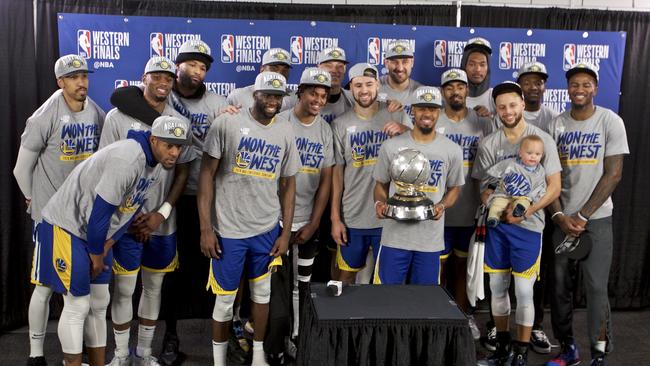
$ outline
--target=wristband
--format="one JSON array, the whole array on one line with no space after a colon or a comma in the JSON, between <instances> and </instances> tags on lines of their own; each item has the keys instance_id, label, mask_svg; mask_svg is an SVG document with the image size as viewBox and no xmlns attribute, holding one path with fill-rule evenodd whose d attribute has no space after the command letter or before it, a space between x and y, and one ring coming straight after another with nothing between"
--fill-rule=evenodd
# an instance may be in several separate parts
<instances>
[{"instance_id":1,"label":"wristband","mask_svg":"<svg viewBox=\"0 0 650 366\"><path fill-rule=\"evenodd\" d=\"M157 212L161 214L164 218L166 220L168 219L170 215L172 210L172 206L170 203L166 202L164 202L160 207Z\"/></svg>"},{"instance_id":2,"label":"wristband","mask_svg":"<svg viewBox=\"0 0 650 366\"><path fill-rule=\"evenodd\" d=\"M551 220L552 220L558 215L564 215L564 213L562 211L559 211L555 212L553 215L552 213Z\"/></svg>"},{"instance_id":3,"label":"wristband","mask_svg":"<svg viewBox=\"0 0 650 366\"><path fill-rule=\"evenodd\" d=\"M583 221L587 222L589 219L589 218L584 216L584 214L583 216L579 210L576 215Z\"/></svg>"}]
</instances>

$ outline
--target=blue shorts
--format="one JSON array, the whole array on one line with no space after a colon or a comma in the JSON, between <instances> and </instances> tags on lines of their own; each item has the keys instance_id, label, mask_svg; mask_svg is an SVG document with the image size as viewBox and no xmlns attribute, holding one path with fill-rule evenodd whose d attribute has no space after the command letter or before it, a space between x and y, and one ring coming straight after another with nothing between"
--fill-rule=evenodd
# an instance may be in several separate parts
<instances>
[{"instance_id":1,"label":"blue shorts","mask_svg":"<svg viewBox=\"0 0 650 366\"><path fill-rule=\"evenodd\" d=\"M112 250L109 251L103 262L109 268L104 271L93 280L91 280L91 262L86 241L75 236L63 229L43 221L38 226L37 241L40 248L39 280L41 284L51 286L54 292L65 294L69 292L74 296L84 296L90 294L90 284L108 284L111 279Z\"/></svg>"},{"instance_id":2,"label":"blue shorts","mask_svg":"<svg viewBox=\"0 0 650 366\"><path fill-rule=\"evenodd\" d=\"M445 248L441 253L441 259L446 260L453 250L455 256L461 258L467 258L468 254L469 245L476 228L475 226L467 227L449 227L445 226L444 231Z\"/></svg>"},{"instance_id":3,"label":"blue shorts","mask_svg":"<svg viewBox=\"0 0 650 366\"><path fill-rule=\"evenodd\" d=\"M501 223L495 228L488 228L486 237L484 270L486 273L503 272L511 272L515 275L527 278L538 275L541 255L542 239L542 233L536 232L522 228L520 226Z\"/></svg>"},{"instance_id":4,"label":"blue shorts","mask_svg":"<svg viewBox=\"0 0 650 366\"><path fill-rule=\"evenodd\" d=\"M176 247L176 233L165 236L160 236L152 235L148 243L143 243L139 242L130 234L123 235L113 248L114 259L112 268L115 275L128 275L137 274L140 269L156 272L170 272L175 270L178 266L178 259Z\"/></svg>"},{"instance_id":5,"label":"blue shorts","mask_svg":"<svg viewBox=\"0 0 650 366\"><path fill-rule=\"evenodd\" d=\"M439 276L440 264L440 252L425 252L401 249L389 247L382 245L376 262L374 281L375 284L382 284L399 285L404 284L408 273L410 273L409 283L416 285L439 285L440 280Z\"/></svg>"},{"instance_id":6,"label":"blue shorts","mask_svg":"<svg viewBox=\"0 0 650 366\"><path fill-rule=\"evenodd\" d=\"M220 237L218 238L221 249L221 254L219 259L211 259L210 272L206 289L211 289L214 294L221 295L232 295L237 292L244 267L245 267L249 281L257 281L267 277L270 273L272 267L282 265L282 260L280 256L274 258L269 255L274 244L280 233L280 227L278 224L275 228L268 232L253 237L242 239L232 239Z\"/></svg>"},{"instance_id":7,"label":"blue shorts","mask_svg":"<svg viewBox=\"0 0 650 366\"><path fill-rule=\"evenodd\" d=\"M337 264L339 269L348 272L357 272L364 268L366 261L368 252L371 246L376 260L379 250L382 230L381 228L367 229L354 229L350 228L347 233L348 241L348 246L337 246Z\"/></svg>"}]
</instances>

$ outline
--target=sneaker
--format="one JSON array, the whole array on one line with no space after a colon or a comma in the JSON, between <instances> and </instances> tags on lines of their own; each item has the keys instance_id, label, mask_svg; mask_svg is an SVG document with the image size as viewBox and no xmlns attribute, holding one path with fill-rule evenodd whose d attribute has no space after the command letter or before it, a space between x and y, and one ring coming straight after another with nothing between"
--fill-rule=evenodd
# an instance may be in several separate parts
<instances>
[{"instance_id":1,"label":"sneaker","mask_svg":"<svg viewBox=\"0 0 650 366\"><path fill-rule=\"evenodd\" d=\"M574 366L580 364L579 352L577 346L574 344L562 344L562 349L560 353L554 358L546 363L546 366Z\"/></svg>"},{"instance_id":2,"label":"sneaker","mask_svg":"<svg viewBox=\"0 0 650 366\"><path fill-rule=\"evenodd\" d=\"M130 366L132 362L132 359L130 355L124 356L113 355L115 356L107 366Z\"/></svg>"},{"instance_id":3,"label":"sneaker","mask_svg":"<svg viewBox=\"0 0 650 366\"><path fill-rule=\"evenodd\" d=\"M151 355L143 357L139 357L137 355L133 357L134 363L133 361L133 365L138 366L161 366L160 364L155 357L151 356Z\"/></svg>"},{"instance_id":4,"label":"sneaker","mask_svg":"<svg viewBox=\"0 0 650 366\"><path fill-rule=\"evenodd\" d=\"M514 208L512 214L513 217L519 217L523 216L526 210L526 209L523 205L519 204L516 204Z\"/></svg>"},{"instance_id":5,"label":"sneaker","mask_svg":"<svg viewBox=\"0 0 650 366\"><path fill-rule=\"evenodd\" d=\"M511 361L510 366L528 366L528 364L527 360L525 356L521 354L513 354L512 360Z\"/></svg>"},{"instance_id":6,"label":"sneaker","mask_svg":"<svg viewBox=\"0 0 650 366\"><path fill-rule=\"evenodd\" d=\"M245 329L240 320L232 322L233 334L236 339L240 349L245 353L248 353L251 349L251 348L245 336Z\"/></svg>"},{"instance_id":7,"label":"sneaker","mask_svg":"<svg viewBox=\"0 0 650 366\"><path fill-rule=\"evenodd\" d=\"M46 366L47 364L46 360L44 356L40 356L36 357L29 357L27 362L27 366Z\"/></svg>"},{"instance_id":8,"label":"sneaker","mask_svg":"<svg viewBox=\"0 0 650 366\"><path fill-rule=\"evenodd\" d=\"M597 355L597 356L591 360L590 366L606 366L605 357L603 354Z\"/></svg>"},{"instance_id":9,"label":"sneaker","mask_svg":"<svg viewBox=\"0 0 650 366\"><path fill-rule=\"evenodd\" d=\"M492 217L488 217L486 221L486 226L489 227L494 228L498 226L499 222L500 221L496 218Z\"/></svg>"},{"instance_id":10,"label":"sneaker","mask_svg":"<svg viewBox=\"0 0 650 366\"><path fill-rule=\"evenodd\" d=\"M504 354L500 354L497 352L495 352L487 358L477 362L477 366L509 366L512 361L512 353L508 352ZM512 364L515 365L517 364Z\"/></svg>"},{"instance_id":11,"label":"sneaker","mask_svg":"<svg viewBox=\"0 0 650 366\"><path fill-rule=\"evenodd\" d=\"M555 254L560 254L567 253L571 252L576 249L580 242L580 238L578 237L573 236L569 235L566 235L564 239L555 249Z\"/></svg>"},{"instance_id":12,"label":"sneaker","mask_svg":"<svg viewBox=\"0 0 650 366\"><path fill-rule=\"evenodd\" d=\"M480 331L473 316L471 314L468 318L469 326L474 340L479 340L480 338Z\"/></svg>"},{"instance_id":13,"label":"sneaker","mask_svg":"<svg viewBox=\"0 0 650 366\"><path fill-rule=\"evenodd\" d=\"M487 350L492 351L492 352L496 350L496 337L497 333L496 326L492 326L488 328L488 332L486 336L483 340L483 345Z\"/></svg>"},{"instance_id":14,"label":"sneaker","mask_svg":"<svg viewBox=\"0 0 650 366\"><path fill-rule=\"evenodd\" d=\"M510 365L511 366L528 366L528 360L527 356L529 345L525 343L519 342L514 342L513 347L512 359Z\"/></svg>"},{"instance_id":15,"label":"sneaker","mask_svg":"<svg viewBox=\"0 0 650 366\"><path fill-rule=\"evenodd\" d=\"M179 347L179 340L177 335L172 333L165 333L162 347L162 351L159 357L159 364L166 366L171 366L177 364L180 358Z\"/></svg>"},{"instance_id":16,"label":"sneaker","mask_svg":"<svg viewBox=\"0 0 650 366\"><path fill-rule=\"evenodd\" d=\"M536 352L542 354L547 354L551 352L551 345L548 338L543 330L539 329L533 329L531 334L530 341L530 347Z\"/></svg>"},{"instance_id":17,"label":"sneaker","mask_svg":"<svg viewBox=\"0 0 650 366\"><path fill-rule=\"evenodd\" d=\"M289 337L285 337L285 352L287 356L294 360L296 359L297 351L297 347L294 340L293 339Z\"/></svg>"}]
</instances>

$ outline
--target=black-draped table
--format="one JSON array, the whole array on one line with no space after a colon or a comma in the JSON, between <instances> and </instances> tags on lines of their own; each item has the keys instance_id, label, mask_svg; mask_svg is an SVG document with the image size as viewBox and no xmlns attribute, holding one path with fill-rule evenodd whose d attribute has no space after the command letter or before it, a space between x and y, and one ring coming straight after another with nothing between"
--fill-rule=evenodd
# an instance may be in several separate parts
<instances>
[{"instance_id":1,"label":"black-draped table","mask_svg":"<svg viewBox=\"0 0 650 366\"><path fill-rule=\"evenodd\" d=\"M379 366L384 365L406 366L411 365L429 365L472 366L476 365L474 342L466 317L444 289L437 286L392 285L356 285L345 287L341 296L333 297L328 294L325 284L313 283L301 315L298 354L298 365L310 366L329 365Z\"/></svg>"}]
</instances>

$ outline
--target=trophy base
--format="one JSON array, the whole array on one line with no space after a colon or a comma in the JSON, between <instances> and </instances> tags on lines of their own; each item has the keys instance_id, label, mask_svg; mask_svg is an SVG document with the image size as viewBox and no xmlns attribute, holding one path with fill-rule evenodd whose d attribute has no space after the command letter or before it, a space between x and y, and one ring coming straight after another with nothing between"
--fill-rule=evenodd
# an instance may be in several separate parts
<instances>
[{"instance_id":1,"label":"trophy base","mask_svg":"<svg viewBox=\"0 0 650 366\"><path fill-rule=\"evenodd\" d=\"M434 215L434 203L424 195L416 197L408 196L402 196L396 193L394 196L388 199L386 208L384 214L386 217L400 221L421 221L433 219Z\"/></svg>"}]
</instances>

